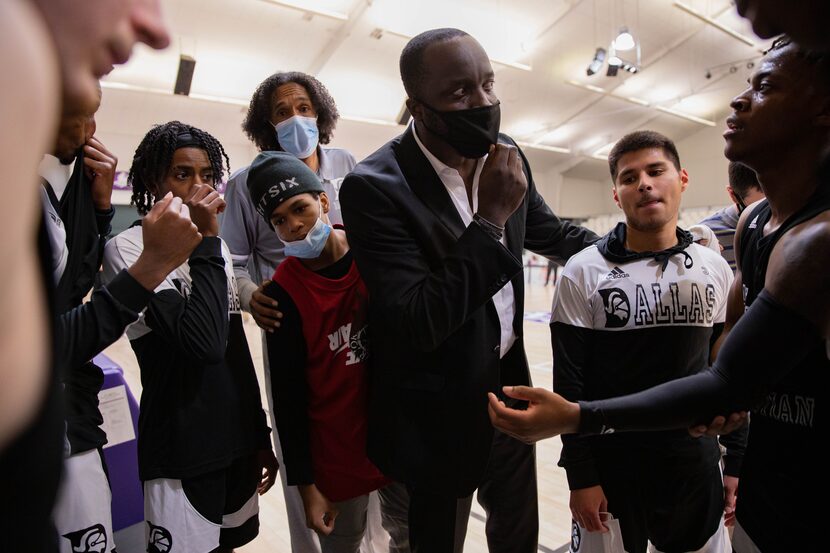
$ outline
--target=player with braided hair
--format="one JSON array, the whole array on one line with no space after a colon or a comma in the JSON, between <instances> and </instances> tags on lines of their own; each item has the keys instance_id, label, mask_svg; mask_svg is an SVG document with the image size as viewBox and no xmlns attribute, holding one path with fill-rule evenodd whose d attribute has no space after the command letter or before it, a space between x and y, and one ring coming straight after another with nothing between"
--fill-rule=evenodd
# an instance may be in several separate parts
<instances>
[{"instance_id":1,"label":"player with braided hair","mask_svg":"<svg viewBox=\"0 0 830 553\"><path fill-rule=\"evenodd\" d=\"M278 465L273 453L254 368L243 329L237 289L229 251L220 238L217 217L226 204L214 187L228 168L228 159L220 143L209 133L176 120L152 128L138 146L128 178L133 188L133 204L144 214L156 200L170 194L184 202L203 239L186 262L177 268L156 288L144 314L125 331L140 365L143 388L138 433L139 475L143 483L149 552L174 544L182 553L225 552L248 543L259 533L257 492L264 493L274 484ZM139 224L113 238L105 247L104 274L105 280L142 255L144 245Z\"/></svg>"},{"instance_id":2,"label":"player with braided hair","mask_svg":"<svg viewBox=\"0 0 830 553\"><path fill-rule=\"evenodd\" d=\"M147 133L135 152L132 165L129 172L128 181L132 186L133 190L131 205L135 205L141 215L146 214L158 197L148 187L163 180L179 143L178 136L182 134L189 134L194 146L206 152L211 168L214 182L221 180L229 166L228 156L220 142L210 134L198 128L176 121L172 121L165 124L155 126Z\"/></svg>"}]
</instances>

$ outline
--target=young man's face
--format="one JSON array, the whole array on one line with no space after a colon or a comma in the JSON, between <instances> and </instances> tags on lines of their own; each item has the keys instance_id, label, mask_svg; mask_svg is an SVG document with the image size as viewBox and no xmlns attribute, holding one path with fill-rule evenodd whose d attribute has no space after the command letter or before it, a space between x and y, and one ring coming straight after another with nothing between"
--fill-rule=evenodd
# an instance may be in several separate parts
<instances>
[{"instance_id":1,"label":"young man's face","mask_svg":"<svg viewBox=\"0 0 830 553\"><path fill-rule=\"evenodd\" d=\"M320 193L319 200L309 193L302 193L294 196L286 200L276 207L271 215L270 220L280 239L284 242L291 242L303 239L314 226L319 218L329 211L329 201L325 193Z\"/></svg>"},{"instance_id":2,"label":"young man's face","mask_svg":"<svg viewBox=\"0 0 830 553\"><path fill-rule=\"evenodd\" d=\"M35 0L53 36L60 61L63 92L63 113L68 114L88 112L98 97L97 81L112 70L114 65L125 63L129 59L134 45L140 41L159 50L167 46L170 39L161 17L159 0Z\"/></svg>"},{"instance_id":3,"label":"young man's face","mask_svg":"<svg viewBox=\"0 0 830 553\"><path fill-rule=\"evenodd\" d=\"M315 118L317 114L309 95L304 87L296 83L291 82L280 86L275 90L271 101L271 110L270 121L272 125L276 125L296 115Z\"/></svg>"},{"instance_id":4,"label":"young man's face","mask_svg":"<svg viewBox=\"0 0 830 553\"><path fill-rule=\"evenodd\" d=\"M169 192L184 200L188 198L192 188L198 184L204 184L214 187L215 181L215 175L207 152L200 148L190 147L175 149L169 168L164 179L156 191L151 191L157 199L161 198Z\"/></svg>"},{"instance_id":5,"label":"young man's face","mask_svg":"<svg viewBox=\"0 0 830 553\"><path fill-rule=\"evenodd\" d=\"M730 102L734 113L727 119L727 129L724 133L726 157L733 161L739 161L757 171L762 170L767 165L781 159L781 153L809 142L821 145L827 133L826 121L822 126L819 120L823 114L827 119L828 103L828 90L819 82L815 66L797 55L795 46L789 45L772 51L762 59L749 81L749 87Z\"/></svg>"},{"instance_id":6,"label":"young man's face","mask_svg":"<svg viewBox=\"0 0 830 553\"><path fill-rule=\"evenodd\" d=\"M625 214L627 225L643 232L652 232L660 230L668 226L676 227L681 195L688 185L688 176L685 170L676 168L661 147L638 150L624 154L617 163L617 177L614 183L613 192L615 201Z\"/></svg>"}]
</instances>

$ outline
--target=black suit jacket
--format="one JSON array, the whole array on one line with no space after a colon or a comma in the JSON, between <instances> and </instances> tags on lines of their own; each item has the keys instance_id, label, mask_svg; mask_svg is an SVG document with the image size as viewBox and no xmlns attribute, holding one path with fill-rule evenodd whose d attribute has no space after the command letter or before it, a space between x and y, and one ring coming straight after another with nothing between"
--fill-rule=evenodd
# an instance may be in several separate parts
<instances>
[{"instance_id":1,"label":"black suit jacket","mask_svg":"<svg viewBox=\"0 0 830 553\"><path fill-rule=\"evenodd\" d=\"M402 482L460 497L469 495L481 482L489 455L493 431L487 412L487 392L497 392L501 385L530 384L529 373L522 340L523 301L522 254L523 247L561 262L597 240L592 232L559 220L537 193L526 158L522 157L529 187L523 203L505 224L507 248L484 233L476 223L465 227L441 180L419 148L411 128L356 166L343 182L340 197L343 216L354 258L369 290L372 389L370 403L368 451L371 459L386 475ZM513 324L518 340L500 362L500 325L491 297L510 281L514 287L517 309ZM515 144L508 136L500 135L500 142Z\"/></svg>"}]
</instances>

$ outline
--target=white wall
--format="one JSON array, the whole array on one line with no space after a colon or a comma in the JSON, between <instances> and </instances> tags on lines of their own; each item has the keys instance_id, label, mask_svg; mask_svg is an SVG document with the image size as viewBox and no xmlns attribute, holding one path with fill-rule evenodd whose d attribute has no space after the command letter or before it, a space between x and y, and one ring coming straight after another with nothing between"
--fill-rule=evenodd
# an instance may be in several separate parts
<instances>
[{"instance_id":1,"label":"white wall","mask_svg":"<svg viewBox=\"0 0 830 553\"><path fill-rule=\"evenodd\" d=\"M611 213L618 210L612 196L610 179L602 181L566 177L563 180L559 210L560 214L567 217L586 217L600 213Z\"/></svg>"},{"instance_id":2,"label":"white wall","mask_svg":"<svg viewBox=\"0 0 830 553\"><path fill-rule=\"evenodd\" d=\"M173 95L105 88L103 92L102 105L96 116L97 128L96 136L117 156L120 181L124 183L136 148L144 136L153 125L176 120L198 127L214 135L222 144L230 160L231 171L235 171L248 165L259 152L242 131L241 126L247 111L245 106L214 102ZM340 120L331 146L346 148L359 160L365 157L403 130L403 126L382 126L361 122ZM115 190L114 203L129 204L130 192Z\"/></svg>"},{"instance_id":3,"label":"white wall","mask_svg":"<svg viewBox=\"0 0 830 553\"><path fill-rule=\"evenodd\" d=\"M560 173L555 171L535 171L531 165L533 171L534 181L537 187L537 191L544 199L548 205L555 213L559 214L559 206L560 194L562 187L562 177Z\"/></svg>"},{"instance_id":4,"label":"white wall","mask_svg":"<svg viewBox=\"0 0 830 553\"><path fill-rule=\"evenodd\" d=\"M689 185L683 196L682 206L687 208L717 205L727 205L730 201L725 189L727 183L729 162L723 154L724 142L722 134L725 129L725 119L721 119L714 127L707 127L683 140L676 143L681 160L681 164L689 172Z\"/></svg>"},{"instance_id":5,"label":"white wall","mask_svg":"<svg viewBox=\"0 0 830 553\"><path fill-rule=\"evenodd\" d=\"M119 159L118 170L124 172L129 170L135 148L152 125L175 119L200 127L215 135L224 146L230 158L232 171L246 166L258 152L241 130L240 126L247 110L243 106L204 101L183 97L122 90L105 89L102 106L98 114L98 136ZM594 215L615 213L619 210L612 200L609 178L578 178L562 175L559 167L569 159L565 156L525 149L533 171L537 188L554 212L563 217L588 217ZM677 143L683 165L690 173L690 185L683 197L683 207L723 205L729 202L725 190L728 161L723 156L722 130L725 126L722 120L714 127L707 127ZM382 126L361 122L340 120L332 145L349 149L359 161L402 131L402 126ZM129 203L129 192L116 194L116 203Z\"/></svg>"},{"instance_id":6,"label":"white wall","mask_svg":"<svg viewBox=\"0 0 830 553\"><path fill-rule=\"evenodd\" d=\"M725 191L729 161L723 155L723 139L721 135L726 126L724 120L719 120L715 127L706 127L690 136L676 142L682 165L689 173L690 183L683 196L681 207L686 208L727 205L730 201ZM557 175L554 170L543 175L551 184L544 195L550 206L557 214L567 217L587 217L596 215L617 213L619 209L613 201L610 178L596 179L579 178ZM544 189L540 184L540 192Z\"/></svg>"}]
</instances>

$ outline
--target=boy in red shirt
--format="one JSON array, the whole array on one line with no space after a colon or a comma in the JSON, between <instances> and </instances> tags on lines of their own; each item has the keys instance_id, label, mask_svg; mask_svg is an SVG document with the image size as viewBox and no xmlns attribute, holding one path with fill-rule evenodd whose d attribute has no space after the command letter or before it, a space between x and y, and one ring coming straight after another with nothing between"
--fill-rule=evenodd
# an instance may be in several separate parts
<instances>
[{"instance_id":1,"label":"boy in red shirt","mask_svg":"<svg viewBox=\"0 0 830 553\"><path fill-rule=\"evenodd\" d=\"M277 301L283 316L279 330L267 335L273 398L288 484L300 486L308 527L318 532L323 553L357 553L365 529L368 494L390 483L369 460L366 454L368 395L367 291L353 260L344 230L331 227L327 214L331 205L318 177L298 159L283 152L271 151L260 153L250 166L248 185L255 208L285 244L286 260L279 265L265 293Z\"/></svg>"}]
</instances>

